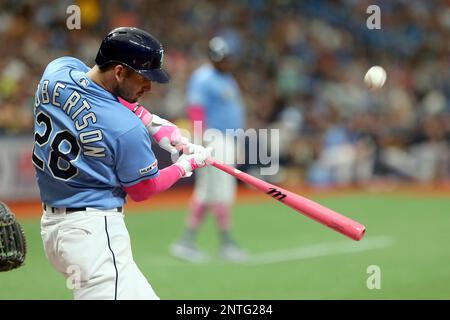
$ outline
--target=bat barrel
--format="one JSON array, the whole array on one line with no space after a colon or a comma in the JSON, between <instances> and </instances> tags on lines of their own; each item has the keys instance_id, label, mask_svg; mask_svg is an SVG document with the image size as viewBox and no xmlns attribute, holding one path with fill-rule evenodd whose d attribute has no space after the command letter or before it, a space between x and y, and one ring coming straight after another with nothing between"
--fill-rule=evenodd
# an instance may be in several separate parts
<instances>
[{"instance_id":1,"label":"bat barrel","mask_svg":"<svg viewBox=\"0 0 450 320\"><path fill-rule=\"evenodd\" d=\"M287 195L281 201L285 204L322 224L357 241L361 240L365 233L365 226L355 221L311 200L281 188L277 188L282 194Z\"/></svg>"},{"instance_id":2,"label":"bat barrel","mask_svg":"<svg viewBox=\"0 0 450 320\"><path fill-rule=\"evenodd\" d=\"M242 181L255 187L261 191L299 212L332 229L354 240L358 241L362 239L365 234L366 229L365 226L351 219L336 212L313 201L291 192L254 177L232 167L213 160L212 160L211 164L221 170L229 174L234 176Z\"/></svg>"}]
</instances>

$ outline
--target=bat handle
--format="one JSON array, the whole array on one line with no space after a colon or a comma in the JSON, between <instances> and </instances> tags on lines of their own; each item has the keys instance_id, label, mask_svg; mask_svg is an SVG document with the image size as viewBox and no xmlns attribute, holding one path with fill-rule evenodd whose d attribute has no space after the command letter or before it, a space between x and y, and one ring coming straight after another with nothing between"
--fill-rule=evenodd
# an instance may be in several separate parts
<instances>
[{"instance_id":1,"label":"bat handle","mask_svg":"<svg viewBox=\"0 0 450 320\"><path fill-rule=\"evenodd\" d=\"M209 165L216 166L217 163L219 163L217 160L212 157L208 157L206 160L206 163Z\"/></svg>"}]
</instances>

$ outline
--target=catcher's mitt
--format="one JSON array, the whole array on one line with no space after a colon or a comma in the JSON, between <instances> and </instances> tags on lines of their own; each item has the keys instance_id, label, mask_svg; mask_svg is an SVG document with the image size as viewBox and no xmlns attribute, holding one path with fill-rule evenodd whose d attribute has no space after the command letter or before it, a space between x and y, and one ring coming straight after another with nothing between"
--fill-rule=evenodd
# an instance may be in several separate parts
<instances>
[{"instance_id":1,"label":"catcher's mitt","mask_svg":"<svg viewBox=\"0 0 450 320\"><path fill-rule=\"evenodd\" d=\"M21 226L16 220L15 216L3 202L0 202L0 271L8 271L22 266L24 262L26 254L26 242L25 235Z\"/></svg>"}]
</instances>

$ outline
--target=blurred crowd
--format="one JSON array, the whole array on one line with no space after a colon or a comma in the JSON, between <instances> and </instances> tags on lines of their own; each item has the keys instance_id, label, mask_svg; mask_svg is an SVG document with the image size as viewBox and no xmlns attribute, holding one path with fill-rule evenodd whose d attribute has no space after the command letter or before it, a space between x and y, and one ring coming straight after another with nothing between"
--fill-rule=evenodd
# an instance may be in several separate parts
<instances>
[{"instance_id":1,"label":"blurred crowd","mask_svg":"<svg viewBox=\"0 0 450 320\"><path fill-rule=\"evenodd\" d=\"M173 77L168 86L155 86L143 102L152 111L173 121L185 119L185 85L193 69L205 61L207 41L216 34L226 38L235 54L235 75L242 89L247 109L247 128L275 128L280 130L280 144L273 147L280 148L282 168L276 179L302 181L317 185L364 183L378 177L391 177L423 181L445 180L450 177L449 145L450 137L450 62L449 58L450 20L450 0L413 1L337 0L248 0L234 1L180 0L174 1L152 0L121 0L37 1L5 0L0 3L0 136L31 135L34 94L39 77L50 60L63 55L72 55L92 66L101 38L111 29L118 26L139 26L159 38L165 47L165 65ZM373 92L365 88L362 80L365 73L373 65L381 65L387 70L387 84L379 91ZM366 25L368 6L377 4L381 10L381 29L369 30ZM68 17L67 6L77 4L81 10L81 29L68 30L66 23Z\"/></svg>"}]
</instances>

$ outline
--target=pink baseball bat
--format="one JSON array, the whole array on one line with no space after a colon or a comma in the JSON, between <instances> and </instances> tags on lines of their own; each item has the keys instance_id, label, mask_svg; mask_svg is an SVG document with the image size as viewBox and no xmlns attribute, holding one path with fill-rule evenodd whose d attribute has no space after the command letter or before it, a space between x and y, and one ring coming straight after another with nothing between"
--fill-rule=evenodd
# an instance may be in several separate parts
<instances>
[{"instance_id":1,"label":"pink baseball bat","mask_svg":"<svg viewBox=\"0 0 450 320\"><path fill-rule=\"evenodd\" d=\"M217 168L227 173L248 184L253 186L277 200L299 212L336 231L345 235L352 239L357 241L361 240L365 233L365 226L326 207L306 198L264 181L245 173L228 165L222 163L214 159L211 159L211 164Z\"/></svg>"}]
</instances>

